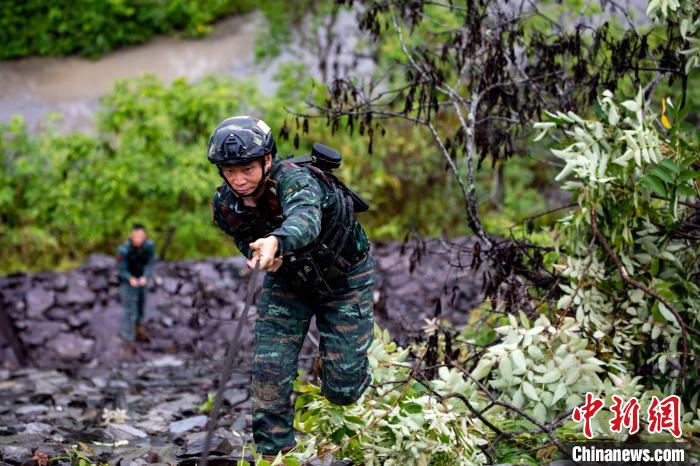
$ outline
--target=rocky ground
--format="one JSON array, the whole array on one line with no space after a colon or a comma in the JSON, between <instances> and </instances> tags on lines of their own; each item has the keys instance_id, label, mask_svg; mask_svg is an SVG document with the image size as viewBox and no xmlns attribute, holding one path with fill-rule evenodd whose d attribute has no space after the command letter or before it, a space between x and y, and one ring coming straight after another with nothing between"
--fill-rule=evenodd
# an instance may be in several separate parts
<instances>
[{"instance_id":1,"label":"rocky ground","mask_svg":"<svg viewBox=\"0 0 700 466\"><path fill-rule=\"evenodd\" d=\"M4 367L0 372L0 464L42 464L45 459L62 455L66 463L76 460L80 454L114 464L170 463L193 464L201 450L206 418L198 409L215 386L226 346L236 322L231 318L242 310L249 273L241 258L158 263L147 307L145 323L152 341L140 344L134 356L124 360L118 336L122 311L118 301L115 259L109 256L93 255L77 270L59 274L14 275L0 278L0 326L6 325L0 336L0 352ZM417 336L426 319L432 317L438 307L442 316L458 325L466 322L469 310L479 303L480 281L471 271L450 266L456 263L468 264L468 258L458 256L444 242L432 241L426 244L376 244L374 254L378 274L375 313L378 324L389 329L400 342ZM228 382L225 405L215 440L218 464L234 464L231 460L250 439L250 403L248 399L249 364L252 356L252 330L255 317L254 308L245 324L237 373ZM312 324L312 338L307 338L300 358L302 367L310 367L316 352L317 331ZM258 290L263 277L258 275Z\"/></svg>"}]
</instances>

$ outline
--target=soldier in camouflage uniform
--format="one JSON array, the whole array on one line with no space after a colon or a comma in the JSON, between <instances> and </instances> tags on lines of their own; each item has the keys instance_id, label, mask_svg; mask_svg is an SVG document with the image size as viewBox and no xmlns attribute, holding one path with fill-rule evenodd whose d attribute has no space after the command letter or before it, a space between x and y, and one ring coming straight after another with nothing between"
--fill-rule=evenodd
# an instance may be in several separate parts
<instances>
[{"instance_id":1,"label":"soldier in camouflage uniform","mask_svg":"<svg viewBox=\"0 0 700 466\"><path fill-rule=\"evenodd\" d=\"M144 226L140 224L134 224L130 233L130 238L120 245L117 250L117 256L119 269L120 289L120 300L124 308L121 338L127 342L132 342L137 338L141 341L148 340L148 335L142 324L148 284L152 276L153 267L155 262L155 247L153 242L147 238Z\"/></svg>"},{"instance_id":2,"label":"soldier in camouflage uniform","mask_svg":"<svg viewBox=\"0 0 700 466\"><path fill-rule=\"evenodd\" d=\"M263 121L249 117L234 117L226 120L219 125L210 138L208 160L217 165L224 182L217 190L212 201L214 219L219 228L234 238L237 247L248 259L248 267L259 261L260 269L267 271L258 305L258 316L255 328L255 355L252 367L253 435L258 451L266 455L274 455L294 447L293 410L290 399L297 370L298 355L313 315L320 331L319 349L322 363L322 392L331 403L345 405L355 402L371 382L367 354L373 335L373 295L375 276L369 241L353 213L352 192L331 174L307 163L278 159L271 130Z\"/></svg>"}]
</instances>

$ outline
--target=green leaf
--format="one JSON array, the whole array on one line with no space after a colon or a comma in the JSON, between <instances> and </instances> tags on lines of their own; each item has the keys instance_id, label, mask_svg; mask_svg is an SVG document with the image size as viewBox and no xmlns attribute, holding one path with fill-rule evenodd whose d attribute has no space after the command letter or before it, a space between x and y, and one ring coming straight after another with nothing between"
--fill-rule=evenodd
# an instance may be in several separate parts
<instances>
[{"instance_id":1,"label":"green leaf","mask_svg":"<svg viewBox=\"0 0 700 466\"><path fill-rule=\"evenodd\" d=\"M519 408L522 408L524 404L524 399L523 394L521 389L517 389L512 398L512 404Z\"/></svg>"},{"instance_id":2,"label":"green leaf","mask_svg":"<svg viewBox=\"0 0 700 466\"><path fill-rule=\"evenodd\" d=\"M539 347L537 345L533 344L528 347L527 352L528 350L528 355L533 359L538 361L543 359L543 354Z\"/></svg>"},{"instance_id":3,"label":"green leaf","mask_svg":"<svg viewBox=\"0 0 700 466\"><path fill-rule=\"evenodd\" d=\"M534 387L533 385L526 381L524 381L522 386L523 392L527 397L535 401L539 401L540 399L537 391Z\"/></svg>"},{"instance_id":4,"label":"green leaf","mask_svg":"<svg viewBox=\"0 0 700 466\"><path fill-rule=\"evenodd\" d=\"M401 405L401 406L403 410L410 414L418 414L422 412L422 408L419 404L410 402L406 403Z\"/></svg>"},{"instance_id":5,"label":"green leaf","mask_svg":"<svg viewBox=\"0 0 700 466\"><path fill-rule=\"evenodd\" d=\"M541 422L545 422L546 420L546 407L541 403L537 403L537 404L533 410L533 417L534 417Z\"/></svg>"},{"instance_id":6,"label":"green leaf","mask_svg":"<svg viewBox=\"0 0 700 466\"><path fill-rule=\"evenodd\" d=\"M537 382L545 384L551 383L556 381L560 379L561 375L558 371L554 370L550 370L550 371L546 373L542 376L538 378Z\"/></svg>"},{"instance_id":7,"label":"green leaf","mask_svg":"<svg viewBox=\"0 0 700 466\"><path fill-rule=\"evenodd\" d=\"M663 159L658 165L662 167L672 174L677 175L681 172L681 169L672 161L668 159Z\"/></svg>"},{"instance_id":8,"label":"green leaf","mask_svg":"<svg viewBox=\"0 0 700 466\"><path fill-rule=\"evenodd\" d=\"M667 197L667 192L662 180L652 175L649 175L641 180L641 184L646 187L659 196L665 198Z\"/></svg>"},{"instance_id":9,"label":"green leaf","mask_svg":"<svg viewBox=\"0 0 700 466\"><path fill-rule=\"evenodd\" d=\"M564 384L558 384L554 391L552 401L552 405L555 405L554 404L565 396L567 392L567 386Z\"/></svg>"},{"instance_id":10,"label":"green leaf","mask_svg":"<svg viewBox=\"0 0 700 466\"><path fill-rule=\"evenodd\" d=\"M658 309L660 313L668 322L673 323L677 325L677 321L673 313L666 306L663 302L659 302L658 305Z\"/></svg>"},{"instance_id":11,"label":"green leaf","mask_svg":"<svg viewBox=\"0 0 700 466\"><path fill-rule=\"evenodd\" d=\"M690 187L686 185L680 185L678 188L678 192L683 196L689 197L693 197L697 195L698 194L695 189L693 189Z\"/></svg>"},{"instance_id":12,"label":"green leaf","mask_svg":"<svg viewBox=\"0 0 700 466\"><path fill-rule=\"evenodd\" d=\"M679 181L683 182L686 181L693 179L700 179L700 170L684 170L680 173L679 177Z\"/></svg>"},{"instance_id":13,"label":"green leaf","mask_svg":"<svg viewBox=\"0 0 700 466\"><path fill-rule=\"evenodd\" d=\"M330 437L332 437L331 438L335 444L340 444L345 436L347 432L347 430L345 427L341 427L333 432Z\"/></svg>"},{"instance_id":14,"label":"green leaf","mask_svg":"<svg viewBox=\"0 0 700 466\"><path fill-rule=\"evenodd\" d=\"M480 380L488 375L494 363L493 360L481 359L476 367L472 373L472 377L476 380Z\"/></svg>"},{"instance_id":15,"label":"green leaf","mask_svg":"<svg viewBox=\"0 0 700 466\"><path fill-rule=\"evenodd\" d=\"M365 423L360 417L354 416L347 416L347 414L344 418L346 422L348 422L359 425L364 425Z\"/></svg>"},{"instance_id":16,"label":"green leaf","mask_svg":"<svg viewBox=\"0 0 700 466\"><path fill-rule=\"evenodd\" d=\"M518 375L524 373L527 369L527 362L521 349L517 349L510 354L516 369L514 373Z\"/></svg>"},{"instance_id":17,"label":"green leaf","mask_svg":"<svg viewBox=\"0 0 700 466\"><path fill-rule=\"evenodd\" d=\"M669 173L663 169L658 166L652 169L650 173L655 176L667 183L672 184L674 183L674 179L671 173Z\"/></svg>"},{"instance_id":18,"label":"green leaf","mask_svg":"<svg viewBox=\"0 0 700 466\"><path fill-rule=\"evenodd\" d=\"M500 373L506 384L510 384L510 380L511 380L513 375L512 366L510 358L506 357L501 359L498 368Z\"/></svg>"}]
</instances>

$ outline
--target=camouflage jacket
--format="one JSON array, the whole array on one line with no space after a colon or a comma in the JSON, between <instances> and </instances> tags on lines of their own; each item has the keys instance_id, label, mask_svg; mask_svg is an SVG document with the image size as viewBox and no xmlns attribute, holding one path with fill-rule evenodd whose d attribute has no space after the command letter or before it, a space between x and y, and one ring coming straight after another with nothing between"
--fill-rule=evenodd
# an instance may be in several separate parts
<instances>
[{"instance_id":1,"label":"camouflage jacket","mask_svg":"<svg viewBox=\"0 0 700 466\"><path fill-rule=\"evenodd\" d=\"M265 191L255 207L246 207L241 199L235 196L226 184L219 186L212 200L213 218L218 227L232 237L238 248L249 259L252 253L248 244L259 238L274 235L279 239L279 255L300 250L309 245L321 234L323 228L327 228L336 212L339 201L324 183L318 181L315 174L307 167L283 161L276 157L273 161L272 175L266 185ZM352 216L349 224L345 226L349 232L343 248L343 257L353 258L365 255L369 249L370 245L365 233L358 221ZM285 264L278 271L284 274ZM275 164L283 164L278 168Z\"/></svg>"},{"instance_id":2,"label":"camouflage jacket","mask_svg":"<svg viewBox=\"0 0 700 466\"><path fill-rule=\"evenodd\" d=\"M153 267L155 263L155 246L152 240L146 240L140 248L135 248L132 244L130 240L127 240L117 248L117 257L119 268L119 278L124 281L128 281L132 277L140 277L144 276L148 278L152 276Z\"/></svg>"}]
</instances>

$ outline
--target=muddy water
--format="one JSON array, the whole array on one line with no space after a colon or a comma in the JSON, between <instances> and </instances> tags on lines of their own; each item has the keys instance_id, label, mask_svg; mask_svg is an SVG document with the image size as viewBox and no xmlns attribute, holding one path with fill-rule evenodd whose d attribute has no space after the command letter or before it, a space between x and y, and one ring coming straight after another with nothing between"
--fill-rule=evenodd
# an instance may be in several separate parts
<instances>
[{"instance_id":1,"label":"muddy water","mask_svg":"<svg viewBox=\"0 0 700 466\"><path fill-rule=\"evenodd\" d=\"M216 25L212 34L201 40L191 40L168 37L160 37L146 44L114 52L94 61L78 57L56 58L34 57L13 61L0 62L0 122L8 122L14 114L21 114L33 130L45 126L44 117L47 112L60 112L65 116L54 125L63 130L88 130L92 127L93 115L100 97L111 89L114 80L139 76L150 73L168 82L180 76L192 81L213 73L223 73L239 77L249 76L254 73L262 91L268 91L272 84L272 70L257 69L254 60L255 36L262 19L258 13L226 19Z\"/></svg>"}]
</instances>

